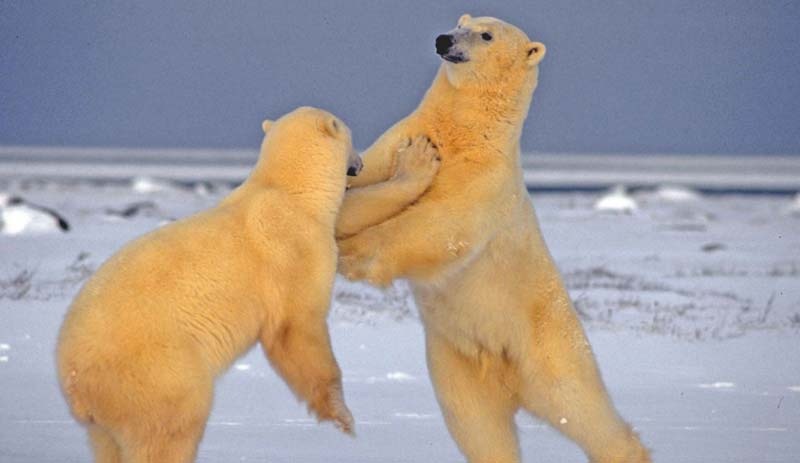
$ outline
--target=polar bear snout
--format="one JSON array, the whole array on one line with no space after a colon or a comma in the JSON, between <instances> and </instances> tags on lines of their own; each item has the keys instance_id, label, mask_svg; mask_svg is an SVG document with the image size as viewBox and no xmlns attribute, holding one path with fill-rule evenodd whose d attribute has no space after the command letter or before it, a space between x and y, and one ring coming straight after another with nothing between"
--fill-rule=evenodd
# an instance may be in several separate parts
<instances>
[{"instance_id":1,"label":"polar bear snout","mask_svg":"<svg viewBox=\"0 0 800 463\"><path fill-rule=\"evenodd\" d=\"M451 33L439 35L436 40L436 53L441 56L445 60L454 63L459 63L469 61L466 54L456 46L456 36Z\"/></svg>"},{"instance_id":2,"label":"polar bear snout","mask_svg":"<svg viewBox=\"0 0 800 463\"><path fill-rule=\"evenodd\" d=\"M357 176L362 169L363 163L360 157L353 151L349 157L348 162L347 175L353 177Z\"/></svg>"}]
</instances>

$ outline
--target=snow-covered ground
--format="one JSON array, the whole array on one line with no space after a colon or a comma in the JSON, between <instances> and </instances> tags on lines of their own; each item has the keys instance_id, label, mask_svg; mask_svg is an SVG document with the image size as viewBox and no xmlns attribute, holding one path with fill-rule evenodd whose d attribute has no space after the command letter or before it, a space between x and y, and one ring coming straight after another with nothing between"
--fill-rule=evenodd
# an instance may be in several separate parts
<instances>
[{"instance_id":1,"label":"snow-covered ground","mask_svg":"<svg viewBox=\"0 0 800 463\"><path fill-rule=\"evenodd\" d=\"M646 190L615 189L608 204L632 204L636 207L601 207L603 193L533 193L543 230L582 316L611 393L623 415L639 430L658 462L800 462L800 232L800 199L777 195L705 195L675 187ZM407 288L401 281L386 292L341 280L337 282L330 321L335 351L343 369L346 398L357 420L357 439L346 437L327 424L317 426L268 365L258 348L241 358L219 382L216 402L199 455L200 462L463 462L446 430L426 374L421 326ZM0 462L86 462L90 455L82 429L71 420L55 382L53 353L56 333L70 300L93 270L124 242L165 222L212 205L230 189L224 184L206 184L190 189L141 178L133 185L0 180L0 193L19 196L29 203L54 209L69 222L70 232L0 234ZM518 421L525 462L583 462L581 452L555 432L522 413Z\"/></svg>"}]
</instances>

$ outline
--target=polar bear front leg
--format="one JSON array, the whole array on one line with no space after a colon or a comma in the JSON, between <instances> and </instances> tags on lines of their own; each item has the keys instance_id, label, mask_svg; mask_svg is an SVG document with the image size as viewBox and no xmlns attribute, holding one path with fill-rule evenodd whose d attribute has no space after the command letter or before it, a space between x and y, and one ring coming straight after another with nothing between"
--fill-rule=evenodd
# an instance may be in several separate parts
<instances>
[{"instance_id":1,"label":"polar bear front leg","mask_svg":"<svg viewBox=\"0 0 800 463\"><path fill-rule=\"evenodd\" d=\"M406 128L407 123L405 119L398 122L383 134L366 150L362 153L363 167L361 172L355 177L349 178L348 185L352 188L357 188L382 182L387 180L391 177L396 160L395 156L397 148L404 140L408 139Z\"/></svg>"},{"instance_id":2,"label":"polar bear front leg","mask_svg":"<svg viewBox=\"0 0 800 463\"><path fill-rule=\"evenodd\" d=\"M328 329L324 318L303 317L287 320L275 333L271 330L262 330L261 343L268 359L298 397L307 402L309 407L321 421L330 420L341 430L349 435L354 433L354 420L344 400L341 379L341 372L332 351ZM293 307L292 309L302 313L303 308Z\"/></svg>"},{"instance_id":3,"label":"polar bear front leg","mask_svg":"<svg viewBox=\"0 0 800 463\"><path fill-rule=\"evenodd\" d=\"M460 225L466 223L454 218L438 218L439 212L416 206L381 224L370 228L348 239L339 242L339 272L350 280L365 280L374 285L383 287L389 285L395 278L425 278L441 270L443 266L464 256L481 244L477 242L477 233Z\"/></svg>"},{"instance_id":4,"label":"polar bear front leg","mask_svg":"<svg viewBox=\"0 0 800 463\"><path fill-rule=\"evenodd\" d=\"M437 201L427 201L418 203L408 208L400 214L380 224L367 229L352 237L339 242L339 273L351 280L365 280L376 286L386 286L395 278L425 279L436 275L449 265L467 259L482 249L493 234L497 224L492 215L476 213L469 205L480 200L467 197L460 197Z\"/></svg>"},{"instance_id":5,"label":"polar bear front leg","mask_svg":"<svg viewBox=\"0 0 800 463\"><path fill-rule=\"evenodd\" d=\"M469 463L516 463L520 461L518 443L514 415L518 408L518 400L515 394L503 381L503 375L492 368L487 371L481 364L478 358L467 357L459 352L444 338L426 329L427 362L433 385L449 431Z\"/></svg>"},{"instance_id":6,"label":"polar bear front leg","mask_svg":"<svg viewBox=\"0 0 800 463\"><path fill-rule=\"evenodd\" d=\"M336 226L336 238L352 236L371 226L378 224L394 216L418 199L430 185L439 167L440 161L437 151L428 138L420 136L413 140L407 139L397 148L395 164L392 168L393 175L389 180L363 187L351 188L346 194L340 210Z\"/></svg>"}]
</instances>

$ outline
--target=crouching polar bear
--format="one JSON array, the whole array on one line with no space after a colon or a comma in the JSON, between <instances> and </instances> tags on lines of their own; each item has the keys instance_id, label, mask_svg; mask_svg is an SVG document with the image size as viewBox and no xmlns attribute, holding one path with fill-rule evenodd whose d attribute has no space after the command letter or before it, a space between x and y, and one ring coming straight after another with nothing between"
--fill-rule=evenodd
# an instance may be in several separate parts
<instances>
[{"instance_id":1,"label":"crouching polar bear","mask_svg":"<svg viewBox=\"0 0 800 463\"><path fill-rule=\"evenodd\" d=\"M346 187L345 172L356 174L362 163L352 150L350 130L332 114L313 108L300 108L273 123L265 120L260 159L248 179L216 207L158 229L134 241L112 256L83 287L64 318L57 349L58 377L73 415L87 427L97 462L192 462L209 413L215 378L258 340L269 360L293 391L322 420L332 420L344 432L352 432L353 420L343 398L340 371L331 348L326 319L336 268L335 222ZM405 149L397 164L397 178L408 178L407 202L414 200L435 174L435 155L427 141L416 141ZM382 210L373 217L353 209L342 226L355 231L383 220Z\"/></svg>"},{"instance_id":2,"label":"crouching polar bear","mask_svg":"<svg viewBox=\"0 0 800 463\"><path fill-rule=\"evenodd\" d=\"M364 154L364 171L351 182L353 195L367 185L381 185L391 172L392 148L400 138L426 133L438 147L442 165L428 190L412 205L382 223L340 241L340 271L349 279L362 279L383 286L395 278L409 278L424 325L429 369L449 431L470 462L519 462L519 449L513 415L521 407L545 420L580 446L594 463L639 463L651 461L647 451L631 428L619 416L608 397L591 350L559 274L543 240L520 168L519 139L538 78L538 65L546 53L544 44L530 41L520 29L493 18L464 16L459 20L457 28L436 38L436 51L445 61L417 110L390 128Z\"/></svg>"}]
</instances>

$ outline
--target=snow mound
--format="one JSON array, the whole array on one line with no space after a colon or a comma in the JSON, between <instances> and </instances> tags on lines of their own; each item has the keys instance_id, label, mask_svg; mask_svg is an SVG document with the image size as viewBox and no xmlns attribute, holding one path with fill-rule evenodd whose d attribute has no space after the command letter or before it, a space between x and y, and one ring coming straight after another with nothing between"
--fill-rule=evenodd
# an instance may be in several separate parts
<instances>
[{"instance_id":1,"label":"snow mound","mask_svg":"<svg viewBox=\"0 0 800 463\"><path fill-rule=\"evenodd\" d=\"M604 195L597 200L594 205L594 209L598 211L604 211L630 213L638 209L638 204L628 193L626 187L622 185L617 185Z\"/></svg>"},{"instance_id":2,"label":"snow mound","mask_svg":"<svg viewBox=\"0 0 800 463\"><path fill-rule=\"evenodd\" d=\"M725 382L719 381L721 382L708 383L704 383L698 384L698 388L709 389L730 389L735 387L735 383L731 382Z\"/></svg>"},{"instance_id":3,"label":"snow mound","mask_svg":"<svg viewBox=\"0 0 800 463\"><path fill-rule=\"evenodd\" d=\"M686 187L675 185L662 185L656 189L655 194L656 198L666 201L673 202L680 202L695 201L699 199L700 195L695 191Z\"/></svg>"},{"instance_id":4,"label":"snow mound","mask_svg":"<svg viewBox=\"0 0 800 463\"><path fill-rule=\"evenodd\" d=\"M0 233L8 235L39 234L65 231L69 229L67 222L54 211L46 208L28 203L24 199L4 193L0 193Z\"/></svg>"},{"instance_id":5,"label":"snow mound","mask_svg":"<svg viewBox=\"0 0 800 463\"><path fill-rule=\"evenodd\" d=\"M413 382L418 379L414 376L409 374L401 371L396 371L387 373L383 376L371 376L366 378L365 382L369 384L381 383L388 382Z\"/></svg>"},{"instance_id":6,"label":"snow mound","mask_svg":"<svg viewBox=\"0 0 800 463\"><path fill-rule=\"evenodd\" d=\"M135 192L145 194L156 193L160 192L178 190L179 188L174 184L167 180L146 176L140 176L134 178L131 182L131 187Z\"/></svg>"},{"instance_id":7,"label":"snow mound","mask_svg":"<svg viewBox=\"0 0 800 463\"><path fill-rule=\"evenodd\" d=\"M787 208L787 212L792 215L800 216L800 192L798 192L794 197L792 201L788 207Z\"/></svg>"},{"instance_id":8,"label":"snow mound","mask_svg":"<svg viewBox=\"0 0 800 463\"><path fill-rule=\"evenodd\" d=\"M130 203L120 208L106 208L105 211L106 216L113 219L130 219L138 216L155 217L159 215L159 210L157 204L152 201L139 201Z\"/></svg>"},{"instance_id":9,"label":"snow mound","mask_svg":"<svg viewBox=\"0 0 800 463\"><path fill-rule=\"evenodd\" d=\"M192 189L192 190L196 195L201 196L210 196L215 192L216 188L212 183L208 182L197 182Z\"/></svg>"},{"instance_id":10,"label":"snow mound","mask_svg":"<svg viewBox=\"0 0 800 463\"><path fill-rule=\"evenodd\" d=\"M404 372L397 371L388 373L387 372L386 378L389 380L401 382L417 380L414 376Z\"/></svg>"}]
</instances>

